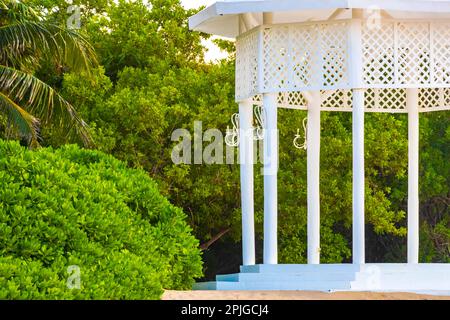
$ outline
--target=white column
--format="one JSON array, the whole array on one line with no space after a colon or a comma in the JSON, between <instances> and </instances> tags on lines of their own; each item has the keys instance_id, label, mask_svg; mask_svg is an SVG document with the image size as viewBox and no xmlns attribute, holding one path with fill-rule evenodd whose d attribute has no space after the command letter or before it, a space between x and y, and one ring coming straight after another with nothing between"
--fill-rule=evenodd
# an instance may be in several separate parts
<instances>
[{"instance_id":1,"label":"white column","mask_svg":"<svg viewBox=\"0 0 450 320\"><path fill-rule=\"evenodd\" d=\"M353 264L365 264L365 189L364 144L364 114L365 110L364 101L364 95L365 91L362 87L363 81L362 36L363 10L359 9L352 9L352 18L349 35L349 73L351 84L353 88L353 240Z\"/></svg>"},{"instance_id":2,"label":"white column","mask_svg":"<svg viewBox=\"0 0 450 320\"><path fill-rule=\"evenodd\" d=\"M253 144L253 104L251 100L247 100L239 103L240 129L239 135L240 139L240 165L241 187L242 226L242 239L243 261L243 265L255 265L255 238L254 215L254 176L253 167L254 163Z\"/></svg>"},{"instance_id":3,"label":"white column","mask_svg":"<svg viewBox=\"0 0 450 320\"><path fill-rule=\"evenodd\" d=\"M307 138L307 248L308 264L320 264L320 134L321 136L320 117L321 97L319 91L315 91L308 94L308 115Z\"/></svg>"},{"instance_id":4,"label":"white column","mask_svg":"<svg viewBox=\"0 0 450 320\"><path fill-rule=\"evenodd\" d=\"M353 264L365 264L365 176L364 145L364 90L360 89L354 89L353 92Z\"/></svg>"},{"instance_id":5,"label":"white column","mask_svg":"<svg viewBox=\"0 0 450 320\"><path fill-rule=\"evenodd\" d=\"M419 263L419 117L418 106L419 102L418 89L407 89L408 128L408 144L409 152L408 177L408 255L408 263Z\"/></svg>"},{"instance_id":6,"label":"white column","mask_svg":"<svg viewBox=\"0 0 450 320\"><path fill-rule=\"evenodd\" d=\"M265 112L264 117L265 126L264 141L264 251L263 256L264 264L277 264L278 259L277 244L277 182L278 160L278 141L277 118L277 93L269 93L263 95L263 103Z\"/></svg>"}]
</instances>

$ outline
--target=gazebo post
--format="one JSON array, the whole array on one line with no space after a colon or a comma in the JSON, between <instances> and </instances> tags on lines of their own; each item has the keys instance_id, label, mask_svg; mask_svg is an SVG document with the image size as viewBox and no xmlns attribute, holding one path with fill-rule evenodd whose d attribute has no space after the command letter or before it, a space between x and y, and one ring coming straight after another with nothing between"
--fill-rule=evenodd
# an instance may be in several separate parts
<instances>
[{"instance_id":1,"label":"gazebo post","mask_svg":"<svg viewBox=\"0 0 450 320\"><path fill-rule=\"evenodd\" d=\"M243 101L239 104L240 133L239 131L240 143L240 166L241 188L242 218L242 239L243 265L255 265L255 238L254 215L254 176L253 167L254 163L253 144L253 103L251 99L247 100Z\"/></svg>"},{"instance_id":2,"label":"gazebo post","mask_svg":"<svg viewBox=\"0 0 450 320\"><path fill-rule=\"evenodd\" d=\"M320 141L321 129L320 120L321 96L320 91L314 91L305 93L308 99L308 114L307 137L307 248L308 264L320 264Z\"/></svg>"},{"instance_id":3,"label":"gazebo post","mask_svg":"<svg viewBox=\"0 0 450 320\"><path fill-rule=\"evenodd\" d=\"M352 16L353 19L350 26L349 39L349 68L350 82L353 89L353 187L353 264L365 264L365 174L364 143L364 128L365 106L365 91L362 87L363 81L362 34L362 27L364 10L359 9L352 9Z\"/></svg>"},{"instance_id":4,"label":"gazebo post","mask_svg":"<svg viewBox=\"0 0 450 320\"><path fill-rule=\"evenodd\" d=\"M408 263L417 264L419 261L419 114L418 110L419 98L419 89L407 89L408 130L408 196L408 247L407 249Z\"/></svg>"},{"instance_id":5,"label":"gazebo post","mask_svg":"<svg viewBox=\"0 0 450 320\"><path fill-rule=\"evenodd\" d=\"M365 264L365 170L364 147L364 90L360 89L354 89L353 92L353 264Z\"/></svg>"},{"instance_id":6,"label":"gazebo post","mask_svg":"<svg viewBox=\"0 0 450 320\"><path fill-rule=\"evenodd\" d=\"M278 260L277 243L277 192L278 149L277 109L277 93L267 93L263 95L263 102L265 113L264 118L265 122L264 139L264 249L263 256L264 264L277 264Z\"/></svg>"},{"instance_id":7,"label":"gazebo post","mask_svg":"<svg viewBox=\"0 0 450 320\"><path fill-rule=\"evenodd\" d=\"M263 264L278 264L277 217L278 213L277 208L278 204L277 187L278 153L278 140L277 117L277 93L263 93L264 119L265 124L264 137L264 237ZM263 24L273 24L273 13L269 12L263 12ZM263 57L260 55L260 68L262 68ZM262 83L259 84L262 88Z\"/></svg>"}]
</instances>

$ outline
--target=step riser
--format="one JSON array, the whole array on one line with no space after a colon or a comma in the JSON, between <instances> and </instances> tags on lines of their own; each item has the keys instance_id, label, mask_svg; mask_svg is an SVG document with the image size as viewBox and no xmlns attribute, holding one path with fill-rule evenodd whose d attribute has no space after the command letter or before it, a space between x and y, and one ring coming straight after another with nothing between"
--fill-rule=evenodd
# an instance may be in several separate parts
<instances>
[{"instance_id":1,"label":"step riser","mask_svg":"<svg viewBox=\"0 0 450 320\"><path fill-rule=\"evenodd\" d=\"M277 283L275 288L273 282L268 283L264 283L228 282L216 282L216 290L288 290L311 291L328 291L330 287L326 285L309 284L311 285L304 284L284 283ZM338 285L334 285L335 290L350 290L351 288L350 282Z\"/></svg>"},{"instance_id":2,"label":"step riser","mask_svg":"<svg viewBox=\"0 0 450 320\"><path fill-rule=\"evenodd\" d=\"M365 290L388 290L392 291L425 290L439 290L446 291L450 290L450 281L422 280L407 278L400 279L396 278L382 278L378 280L370 279L371 278L366 279L358 277L358 280L351 283L352 289Z\"/></svg>"},{"instance_id":3,"label":"step riser","mask_svg":"<svg viewBox=\"0 0 450 320\"><path fill-rule=\"evenodd\" d=\"M327 282L298 283L286 282L261 282L257 283L253 282L221 282L215 282L196 284L193 290L270 290L293 290L316 291L395 291L400 292L423 291L437 290L445 292L450 292L450 288L449 284L429 283L415 283L412 285L410 281L393 283L391 282L384 282L382 281L378 284L350 282L335 283Z\"/></svg>"},{"instance_id":4,"label":"step riser","mask_svg":"<svg viewBox=\"0 0 450 320\"><path fill-rule=\"evenodd\" d=\"M251 266L241 266L241 273L277 273L281 274L284 273L295 274L309 272L320 273L324 273L328 272L332 273L347 272L356 272L360 270L360 265L255 265Z\"/></svg>"},{"instance_id":5,"label":"step riser","mask_svg":"<svg viewBox=\"0 0 450 320\"><path fill-rule=\"evenodd\" d=\"M330 272L334 273L380 270L384 272L450 272L450 264L364 264L360 265L346 264L321 264L319 265L261 265L241 266L240 271L243 273L293 273L316 272Z\"/></svg>"},{"instance_id":6,"label":"step riser","mask_svg":"<svg viewBox=\"0 0 450 320\"><path fill-rule=\"evenodd\" d=\"M255 274L247 273L240 274L224 275L219 275L216 277L216 281L237 282L245 282L249 281L253 282L262 281L278 281L282 282L315 281L354 281L356 277L356 273L336 274L321 274L317 273L311 274L291 274L287 275L271 274L263 273L265 274L253 273Z\"/></svg>"}]
</instances>

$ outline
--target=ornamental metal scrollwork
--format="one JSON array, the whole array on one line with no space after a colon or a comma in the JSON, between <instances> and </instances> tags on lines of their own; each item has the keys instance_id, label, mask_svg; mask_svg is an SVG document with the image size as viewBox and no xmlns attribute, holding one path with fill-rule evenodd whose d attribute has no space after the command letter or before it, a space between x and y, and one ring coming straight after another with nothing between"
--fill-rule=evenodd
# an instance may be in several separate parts
<instances>
[{"instance_id":1,"label":"ornamental metal scrollwork","mask_svg":"<svg viewBox=\"0 0 450 320\"><path fill-rule=\"evenodd\" d=\"M256 125L254 133L254 139L255 141L259 141L264 139L264 135L265 117L265 111L263 106L255 106L254 110Z\"/></svg>"},{"instance_id":2,"label":"ornamental metal scrollwork","mask_svg":"<svg viewBox=\"0 0 450 320\"><path fill-rule=\"evenodd\" d=\"M307 123L308 119L306 116L303 121L304 136L304 140L302 144L300 141L302 138L302 136L300 134L300 129L297 130L297 135L296 133L295 137L293 141L293 144L295 148L300 149L307 150Z\"/></svg>"},{"instance_id":3,"label":"ornamental metal scrollwork","mask_svg":"<svg viewBox=\"0 0 450 320\"><path fill-rule=\"evenodd\" d=\"M233 126L232 130L228 125L226 131L225 142L228 146L233 147L238 147L240 142L239 135L239 115L240 114L236 113L231 116L231 121Z\"/></svg>"}]
</instances>

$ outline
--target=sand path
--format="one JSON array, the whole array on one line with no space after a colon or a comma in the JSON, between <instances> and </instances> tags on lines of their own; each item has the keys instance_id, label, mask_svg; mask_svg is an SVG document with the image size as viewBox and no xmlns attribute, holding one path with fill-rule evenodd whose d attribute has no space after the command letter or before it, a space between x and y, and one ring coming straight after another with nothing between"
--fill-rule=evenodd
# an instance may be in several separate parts
<instances>
[{"instance_id":1,"label":"sand path","mask_svg":"<svg viewBox=\"0 0 450 320\"><path fill-rule=\"evenodd\" d=\"M450 296L445 296L408 293L388 293L366 292L337 292L331 293L308 291L165 291L161 300L450 300Z\"/></svg>"}]
</instances>

